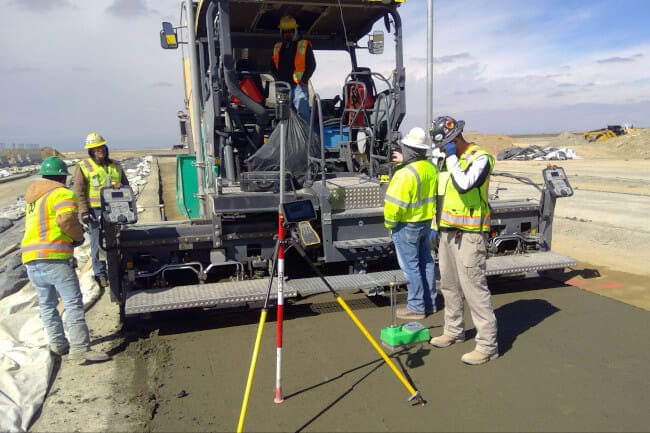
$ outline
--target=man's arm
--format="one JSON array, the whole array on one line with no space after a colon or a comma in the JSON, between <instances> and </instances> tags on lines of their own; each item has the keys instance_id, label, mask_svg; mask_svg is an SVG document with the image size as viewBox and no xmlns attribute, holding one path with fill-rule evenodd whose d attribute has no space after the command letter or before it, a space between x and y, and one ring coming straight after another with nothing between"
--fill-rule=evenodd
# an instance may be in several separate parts
<instances>
[{"instance_id":1,"label":"man's arm","mask_svg":"<svg viewBox=\"0 0 650 433\"><path fill-rule=\"evenodd\" d=\"M129 182L123 168L120 163L116 162L114 162L116 168L120 175L120 182L122 186L129 186Z\"/></svg>"},{"instance_id":2,"label":"man's arm","mask_svg":"<svg viewBox=\"0 0 650 433\"><path fill-rule=\"evenodd\" d=\"M307 48L306 55L306 68L302 80L301 80L303 84L307 84L311 77L315 71L316 67L316 63L315 58L311 44L309 44Z\"/></svg>"},{"instance_id":3,"label":"man's arm","mask_svg":"<svg viewBox=\"0 0 650 433\"><path fill-rule=\"evenodd\" d=\"M77 242L83 241L83 227L79 220L78 205L77 199L71 191L70 194L58 203L56 207L56 223L64 233Z\"/></svg>"},{"instance_id":4,"label":"man's arm","mask_svg":"<svg viewBox=\"0 0 650 433\"><path fill-rule=\"evenodd\" d=\"M74 169L73 178L73 182L72 189L78 199L79 213L82 214L89 212L89 207L87 189L87 180L84 175L78 163Z\"/></svg>"},{"instance_id":5,"label":"man's arm","mask_svg":"<svg viewBox=\"0 0 650 433\"><path fill-rule=\"evenodd\" d=\"M446 161L447 168L451 176L453 184L458 192L464 193L478 186L482 185L485 180L490 173L490 168L488 156L484 154L476 158L470 165L466 171L462 171L456 155L452 155L447 158Z\"/></svg>"}]
</instances>

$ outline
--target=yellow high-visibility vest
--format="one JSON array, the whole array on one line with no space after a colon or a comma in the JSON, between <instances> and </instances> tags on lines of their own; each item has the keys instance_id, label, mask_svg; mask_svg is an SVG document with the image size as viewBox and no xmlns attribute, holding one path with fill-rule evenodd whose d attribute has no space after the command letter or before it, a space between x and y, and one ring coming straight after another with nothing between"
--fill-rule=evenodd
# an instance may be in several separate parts
<instances>
[{"instance_id":1,"label":"yellow high-visibility vest","mask_svg":"<svg viewBox=\"0 0 650 433\"><path fill-rule=\"evenodd\" d=\"M434 219L436 207L436 196L437 168L428 160L419 160L408 164L395 172L386 190L384 201L384 219L386 228L394 228L399 222L418 222Z\"/></svg>"},{"instance_id":2,"label":"yellow high-visibility vest","mask_svg":"<svg viewBox=\"0 0 650 433\"><path fill-rule=\"evenodd\" d=\"M34 260L49 259L70 259L73 255L73 240L60 229L56 222L57 215L69 212L78 212L77 198L73 191L61 186L50 191L34 202L28 204L26 208L25 221L25 233L21 245L23 264Z\"/></svg>"},{"instance_id":3,"label":"yellow high-visibility vest","mask_svg":"<svg viewBox=\"0 0 650 433\"><path fill-rule=\"evenodd\" d=\"M474 232L489 231L490 227L490 213L488 201L489 174L483 184L464 193L459 193L454 186L450 175L443 177L445 184L440 186L445 190L439 224L440 227L457 228L461 230ZM458 159L462 170L467 170L471 163L481 156L487 155L490 173L494 166L494 158L487 152L472 143Z\"/></svg>"},{"instance_id":4,"label":"yellow high-visibility vest","mask_svg":"<svg viewBox=\"0 0 650 433\"><path fill-rule=\"evenodd\" d=\"M79 166L87 181L87 193L88 203L90 208L101 208L101 197L100 193L102 187L112 186L114 184L120 185L121 177L119 172L113 163L108 164L106 167L99 165L91 158L88 158L79 162Z\"/></svg>"}]
</instances>

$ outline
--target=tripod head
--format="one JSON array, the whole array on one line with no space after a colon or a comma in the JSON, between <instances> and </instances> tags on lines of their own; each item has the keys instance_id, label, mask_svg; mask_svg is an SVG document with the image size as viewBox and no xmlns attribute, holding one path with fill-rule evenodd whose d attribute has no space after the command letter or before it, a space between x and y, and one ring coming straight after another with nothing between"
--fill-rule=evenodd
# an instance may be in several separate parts
<instances>
[{"instance_id":1,"label":"tripod head","mask_svg":"<svg viewBox=\"0 0 650 433\"><path fill-rule=\"evenodd\" d=\"M310 199L306 199L281 204L285 224L289 229L290 235L293 240L300 242L303 248L318 245L321 243L320 237L313 227L311 226L310 221L316 219L316 215L313 204Z\"/></svg>"}]
</instances>

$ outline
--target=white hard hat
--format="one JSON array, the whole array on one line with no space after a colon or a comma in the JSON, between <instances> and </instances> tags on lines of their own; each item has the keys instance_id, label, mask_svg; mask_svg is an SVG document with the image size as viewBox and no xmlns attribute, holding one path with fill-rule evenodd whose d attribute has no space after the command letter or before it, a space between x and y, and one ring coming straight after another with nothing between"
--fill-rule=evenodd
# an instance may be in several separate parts
<instances>
[{"instance_id":1,"label":"white hard hat","mask_svg":"<svg viewBox=\"0 0 650 433\"><path fill-rule=\"evenodd\" d=\"M426 133L422 128L418 127L414 127L409 131L408 135L401 140L401 143L409 147L417 149L427 149L430 147L426 142Z\"/></svg>"}]
</instances>

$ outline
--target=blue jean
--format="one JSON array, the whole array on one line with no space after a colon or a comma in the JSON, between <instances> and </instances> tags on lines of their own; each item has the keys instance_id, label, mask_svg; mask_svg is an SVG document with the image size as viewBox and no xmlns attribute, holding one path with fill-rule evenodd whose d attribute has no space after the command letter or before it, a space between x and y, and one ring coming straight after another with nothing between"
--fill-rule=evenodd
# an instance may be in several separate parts
<instances>
[{"instance_id":1,"label":"blue jean","mask_svg":"<svg viewBox=\"0 0 650 433\"><path fill-rule=\"evenodd\" d=\"M40 313L43 324L49 338L50 346L60 349L70 347L70 353L87 351L90 347L90 338L83 307L82 296L76 271L70 264L68 260L37 260L26 263L28 276L39 298ZM69 345L64 333L63 322L56 308L58 303L57 293L63 298L65 313L65 325L68 331Z\"/></svg>"},{"instance_id":2,"label":"blue jean","mask_svg":"<svg viewBox=\"0 0 650 433\"><path fill-rule=\"evenodd\" d=\"M100 233L101 227L100 223L101 213L101 209L97 208L94 208L89 211L93 213L97 222L89 222L88 227L90 242L90 254L92 261L93 271L95 278L107 277L106 268L106 262L100 259Z\"/></svg>"},{"instance_id":3,"label":"blue jean","mask_svg":"<svg viewBox=\"0 0 650 433\"><path fill-rule=\"evenodd\" d=\"M397 258L405 277L409 281L407 285L407 308L411 311L417 313L431 312L435 310L436 287L435 282L435 267L431 252L429 234L432 220L412 223L399 223L392 231L391 237L395 246Z\"/></svg>"},{"instance_id":4,"label":"blue jean","mask_svg":"<svg viewBox=\"0 0 650 433\"><path fill-rule=\"evenodd\" d=\"M309 100L308 85L304 84L300 84L292 86L292 94L293 104L299 116L309 125L311 114L309 104Z\"/></svg>"}]
</instances>

